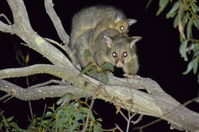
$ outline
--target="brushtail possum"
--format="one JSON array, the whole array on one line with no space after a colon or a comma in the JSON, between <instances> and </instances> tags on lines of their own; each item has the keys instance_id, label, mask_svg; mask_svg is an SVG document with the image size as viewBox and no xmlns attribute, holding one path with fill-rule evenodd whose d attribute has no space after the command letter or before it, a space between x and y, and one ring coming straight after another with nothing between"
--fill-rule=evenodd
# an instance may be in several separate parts
<instances>
[{"instance_id":1,"label":"brushtail possum","mask_svg":"<svg viewBox=\"0 0 199 132\"><path fill-rule=\"evenodd\" d=\"M136 48L135 43L141 39L142 38L138 36L130 37L125 34L121 34L118 30L112 29L108 29L104 31L99 34L94 42L95 43L91 43L93 37L92 35L94 31L94 29L89 29L91 30L88 30L79 37L78 36L76 43L71 44L71 48L74 52L81 66L84 67L94 62L95 63L100 66L104 64L105 63L110 63L115 66L123 68L123 69L125 73L130 75L138 73L137 72L139 67L137 54L136 53ZM85 52L89 52L91 54L89 57L85 57Z\"/></svg>"},{"instance_id":2,"label":"brushtail possum","mask_svg":"<svg viewBox=\"0 0 199 132\"><path fill-rule=\"evenodd\" d=\"M93 6L81 10L77 13L75 15L72 20L72 26L71 39L71 43L75 43L76 39L86 32L91 29L93 29L93 41L95 41L96 37L103 31L107 29L115 29L119 31L117 32L123 33L127 33L128 31L128 27L133 24L137 22L136 21L135 19L127 19L125 15L119 10L113 7L105 6Z\"/></svg>"}]
</instances>

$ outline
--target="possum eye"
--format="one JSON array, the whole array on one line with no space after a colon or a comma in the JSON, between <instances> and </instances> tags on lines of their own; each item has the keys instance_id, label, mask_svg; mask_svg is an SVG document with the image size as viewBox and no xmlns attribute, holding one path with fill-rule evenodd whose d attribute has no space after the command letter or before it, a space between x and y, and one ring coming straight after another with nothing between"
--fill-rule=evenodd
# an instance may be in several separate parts
<instances>
[{"instance_id":1,"label":"possum eye","mask_svg":"<svg viewBox=\"0 0 199 132\"><path fill-rule=\"evenodd\" d=\"M124 26L121 26L120 29L122 31L125 29Z\"/></svg>"},{"instance_id":2,"label":"possum eye","mask_svg":"<svg viewBox=\"0 0 199 132\"><path fill-rule=\"evenodd\" d=\"M117 58L117 53L115 52L113 52L112 55L114 58Z\"/></svg>"},{"instance_id":3,"label":"possum eye","mask_svg":"<svg viewBox=\"0 0 199 132\"><path fill-rule=\"evenodd\" d=\"M123 55L123 57L127 57L128 56L127 52L124 52Z\"/></svg>"}]
</instances>

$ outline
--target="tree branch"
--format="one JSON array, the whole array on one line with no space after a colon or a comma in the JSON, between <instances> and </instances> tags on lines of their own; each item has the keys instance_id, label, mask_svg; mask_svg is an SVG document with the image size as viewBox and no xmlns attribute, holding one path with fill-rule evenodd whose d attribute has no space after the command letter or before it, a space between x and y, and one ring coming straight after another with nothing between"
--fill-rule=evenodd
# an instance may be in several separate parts
<instances>
[{"instance_id":1,"label":"tree branch","mask_svg":"<svg viewBox=\"0 0 199 132\"><path fill-rule=\"evenodd\" d=\"M57 15L53 7L54 5L52 1L53 0L44 0L44 4L46 9L46 11L53 23L56 30L58 34L58 35L64 44L67 45L69 44L69 37L65 31L61 22L61 21Z\"/></svg>"},{"instance_id":2,"label":"tree branch","mask_svg":"<svg viewBox=\"0 0 199 132\"><path fill-rule=\"evenodd\" d=\"M29 88L25 89L21 87L9 82L5 80L0 80L0 90L10 94L10 95L15 97L21 100L27 101L28 100L36 100L49 97L51 98L56 97L60 97L67 93L72 93L70 94L78 95L78 93L80 97L83 96L82 94L83 92L82 90L71 85L54 85L39 87L33 88ZM86 96L86 92L84 95L85 96Z\"/></svg>"},{"instance_id":3,"label":"tree branch","mask_svg":"<svg viewBox=\"0 0 199 132\"><path fill-rule=\"evenodd\" d=\"M178 126L187 130L194 131L199 129L198 122L199 124L199 114L189 110L182 105L162 90L157 91L155 90L150 94L145 93L132 88L130 84L127 88L127 86L117 85L103 85L98 91L99 94L95 96L97 98L112 102L118 106L130 111L161 118ZM53 75L64 79L73 84L78 88L84 91L90 95L92 95L94 89L99 88L100 82L89 77L85 75L78 77L79 73L76 69L66 70L66 68L51 65L34 65L28 67L0 70L0 78L3 79L9 77L15 77L24 76L41 73L45 73ZM131 79L136 81L135 86L139 84L146 89L161 89L159 85L151 79L147 78L141 78L137 79ZM58 91L57 89L56 93L57 92L63 95L64 91ZM44 98L47 95L42 95L40 97ZM1 90L5 91L5 86ZM26 97L22 100L26 100L28 98ZM58 96L54 93L54 97ZM11 95L13 93L7 92ZM67 69L71 69L68 66ZM20 100L21 98L24 96L20 96ZM73 94L78 95L74 92ZM49 96L52 97L53 95ZM33 99L34 97L30 98ZM22 90L17 90L20 91Z\"/></svg>"},{"instance_id":4,"label":"tree branch","mask_svg":"<svg viewBox=\"0 0 199 132\"><path fill-rule=\"evenodd\" d=\"M92 78L85 75L79 75L79 72L61 52L53 46L47 42L33 30L30 24L26 9L24 4L22 0L7 0L12 11L14 19L14 25L6 25L0 21L0 31L5 32L13 33L17 35L26 42L29 47L35 50L47 58L47 59L55 65L35 65L27 67L21 68L5 69L0 71L0 79L25 76L44 73L52 75L58 77L67 81L68 85L45 86L36 88L32 88L24 89L16 85L10 83L4 80L0 80L0 90L4 91L17 98L24 100L31 100L48 97L55 97L60 96L66 93L71 93L76 95L81 98L84 91L89 95L92 95L94 89L98 88L98 93L96 96L96 98L102 99L113 103L127 110L164 119L173 124L183 129L195 132L199 132L199 114L188 109L182 105L170 96L164 92L158 84L154 81L148 78L130 79L119 79L115 77L109 76L110 81L108 85L103 84L100 82ZM148 93L137 90L141 88L146 89ZM68 84L74 84L72 86Z\"/></svg>"},{"instance_id":5,"label":"tree branch","mask_svg":"<svg viewBox=\"0 0 199 132\"><path fill-rule=\"evenodd\" d=\"M11 9L13 15L14 23L13 25L8 25L0 21L0 28L2 32L6 32L8 33L15 34L21 38L21 39L27 43L30 48L36 51L41 54L48 59L51 63L65 67L65 66L72 65L66 56L60 51L52 45L46 41L33 30L30 24L28 16L23 0L19 0L15 1L11 0L7 0L8 3Z\"/></svg>"}]
</instances>

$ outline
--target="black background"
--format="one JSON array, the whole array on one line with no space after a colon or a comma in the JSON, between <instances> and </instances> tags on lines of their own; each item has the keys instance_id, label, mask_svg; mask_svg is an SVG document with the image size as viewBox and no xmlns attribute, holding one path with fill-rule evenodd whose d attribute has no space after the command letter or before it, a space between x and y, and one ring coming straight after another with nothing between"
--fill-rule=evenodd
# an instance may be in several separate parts
<instances>
[{"instance_id":1,"label":"black background","mask_svg":"<svg viewBox=\"0 0 199 132\"><path fill-rule=\"evenodd\" d=\"M195 97L198 96L198 85L196 76L189 74L185 76L181 74L186 70L187 62L184 62L179 53L179 34L177 30L173 28L173 21L165 19L165 11L159 16L155 16L158 9L158 1L153 1L151 5L147 10L145 8L148 1L142 0L133 1L121 0L118 1L114 0L77 0L67 1L61 0L54 1L54 7L64 26L67 33L70 34L71 20L73 15L79 10L85 7L93 5L102 4L114 6L122 9L128 18L133 18L138 20L137 23L130 27L130 31L129 35L139 35L144 38L137 44L137 48L140 66L139 75L144 77L148 77L156 80L165 91L177 100L182 103ZM25 46L20 45L21 40L16 36L0 32L0 69L15 67L22 67L17 63L15 50L16 48L22 50L24 54L30 53L30 61L29 65L39 63L48 63L48 61L40 55ZM43 0L29 0L25 2L30 19L33 28L39 35L53 39L60 42L55 30L48 16L45 11ZM27 120L29 115L29 110L28 103L14 98L5 103L0 102L0 109L5 111L5 115L8 116L15 115L15 120L21 127L25 128L28 123ZM106 103L98 99L95 104L94 108L103 120L103 128L113 128L115 123L125 130L126 122L119 115L115 115L115 107L108 103ZM45 99L47 100L32 101L33 112L40 117L46 102L49 107L57 99ZM168 124L164 121L144 129L146 132L159 130L167 132L171 131ZM0 13L4 13L12 22L11 12L5 0L0 0ZM145 124L155 119L155 118L144 116L143 120L137 126ZM21 86L25 86L24 82L25 78L20 79L13 79L14 82ZM198 106L195 104L187 106L191 109L198 112ZM36 83L42 81L37 79L30 84ZM0 97L6 93L0 92Z\"/></svg>"}]
</instances>

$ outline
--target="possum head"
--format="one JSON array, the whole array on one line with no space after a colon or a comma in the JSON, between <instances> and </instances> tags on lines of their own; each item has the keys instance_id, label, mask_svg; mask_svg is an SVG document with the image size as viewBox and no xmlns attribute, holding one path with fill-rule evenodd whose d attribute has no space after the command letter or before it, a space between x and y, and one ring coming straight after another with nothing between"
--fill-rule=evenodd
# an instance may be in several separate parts
<instances>
[{"instance_id":1,"label":"possum head","mask_svg":"<svg viewBox=\"0 0 199 132\"><path fill-rule=\"evenodd\" d=\"M122 68L125 64L132 60L132 58L134 55L136 51L135 48L135 43L141 39L141 37L139 36L128 37L127 35L119 35L114 37L104 36L104 37L107 47L106 55L110 62L108 62L117 67L118 67Z\"/></svg>"}]
</instances>

